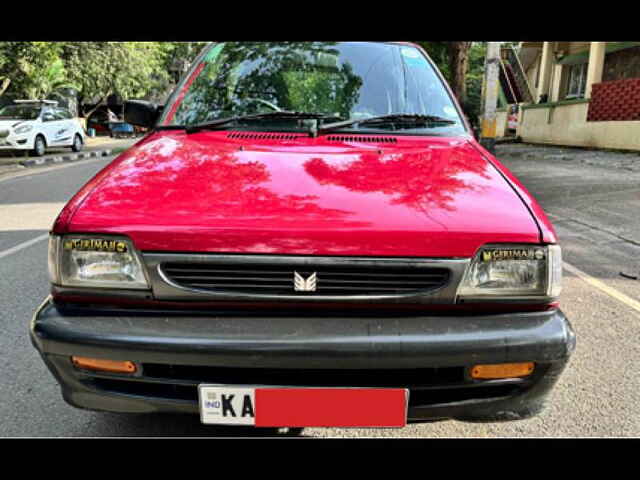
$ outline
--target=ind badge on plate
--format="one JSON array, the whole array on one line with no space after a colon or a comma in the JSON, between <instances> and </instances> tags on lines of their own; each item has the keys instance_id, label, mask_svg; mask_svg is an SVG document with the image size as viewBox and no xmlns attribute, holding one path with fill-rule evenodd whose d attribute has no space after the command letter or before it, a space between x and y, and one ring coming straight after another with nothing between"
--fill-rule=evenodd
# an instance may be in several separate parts
<instances>
[{"instance_id":1,"label":"ind badge on plate","mask_svg":"<svg viewBox=\"0 0 640 480\"><path fill-rule=\"evenodd\" d=\"M202 423L217 424L255 425L255 389L251 388L224 388L200 386L199 390L200 394L200 406Z\"/></svg>"},{"instance_id":2,"label":"ind badge on plate","mask_svg":"<svg viewBox=\"0 0 640 480\"><path fill-rule=\"evenodd\" d=\"M405 389L362 388L286 388L221 386L217 385L199 385L200 420L205 424L234 425L244 425L262 427L401 427L406 426L409 391Z\"/></svg>"}]
</instances>

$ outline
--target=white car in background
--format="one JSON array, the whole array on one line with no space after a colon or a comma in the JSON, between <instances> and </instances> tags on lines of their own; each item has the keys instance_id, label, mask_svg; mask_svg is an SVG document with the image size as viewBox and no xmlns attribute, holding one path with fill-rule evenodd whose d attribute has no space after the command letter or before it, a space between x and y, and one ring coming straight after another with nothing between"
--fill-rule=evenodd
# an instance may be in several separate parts
<instances>
[{"instance_id":1,"label":"white car in background","mask_svg":"<svg viewBox=\"0 0 640 480\"><path fill-rule=\"evenodd\" d=\"M0 109L0 151L13 150L30 150L34 156L43 156L47 148L60 147L69 147L75 152L82 150L85 142L85 135L83 127L71 114L67 109L58 107L56 101L41 101L19 100Z\"/></svg>"}]
</instances>

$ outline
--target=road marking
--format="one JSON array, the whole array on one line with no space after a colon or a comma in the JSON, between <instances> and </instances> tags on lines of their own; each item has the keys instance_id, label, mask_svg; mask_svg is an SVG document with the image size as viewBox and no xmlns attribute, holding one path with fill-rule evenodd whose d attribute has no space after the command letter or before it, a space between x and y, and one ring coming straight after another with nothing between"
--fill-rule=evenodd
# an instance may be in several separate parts
<instances>
[{"instance_id":1,"label":"road marking","mask_svg":"<svg viewBox=\"0 0 640 480\"><path fill-rule=\"evenodd\" d=\"M608 295L630 307L640 313L640 303L619 291L607 285L603 282L595 278L570 264L563 262L563 267L568 271L572 273L594 287L600 290Z\"/></svg>"},{"instance_id":2,"label":"road marking","mask_svg":"<svg viewBox=\"0 0 640 480\"><path fill-rule=\"evenodd\" d=\"M30 246L49 237L49 234L47 233L17 245L1 252L0 253L0 259L10 255Z\"/></svg>"}]
</instances>

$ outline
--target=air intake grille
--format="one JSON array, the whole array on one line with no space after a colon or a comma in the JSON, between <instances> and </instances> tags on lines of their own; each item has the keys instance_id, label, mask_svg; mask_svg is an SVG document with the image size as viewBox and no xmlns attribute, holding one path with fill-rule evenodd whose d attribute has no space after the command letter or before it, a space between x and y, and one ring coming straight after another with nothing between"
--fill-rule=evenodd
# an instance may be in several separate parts
<instances>
[{"instance_id":1,"label":"air intake grille","mask_svg":"<svg viewBox=\"0 0 640 480\"><path fill-rule=\"evenodd\" d=\"M168 262L161 265L162 272L172 283L186 288L219 292L231 292L249 294L317 296L386 295L406 294L429 291L445 286L448 282L450 273L448 269L429 266L381 265L347 265L307 264L303 266L283 263L273 264L256 263L252 264L228 264L180 262ZM296 272L299 276L299 287L302 283L302 290L294 290ZM314 273L317 281L309 281Z\"/></svg>"},{"instance_id":2,"label":"air intake grille","mask_svg":"<svg viewBox=\"0 0 640 480\"><path fill-rule=\"evenodd\" d=\"M245 140L249 139L256 140L294 140L298 138L308 136L308 135L287 134L275 133L250 133L232 132L227 135L227 138L234 139L238 139Z\"/></svg>"},{"instance_id":3,"label":"air intake grille","mask_svg":"<svg viewBox=\"0 0 640 480\"><path fill-rule=\"evenodd\" d=\"M371 136L358 136L335 135L326 137L328 141L341 142L359 142L382 143L397 143L397 139L393 137Z\"/></svg>"}]
</instances>

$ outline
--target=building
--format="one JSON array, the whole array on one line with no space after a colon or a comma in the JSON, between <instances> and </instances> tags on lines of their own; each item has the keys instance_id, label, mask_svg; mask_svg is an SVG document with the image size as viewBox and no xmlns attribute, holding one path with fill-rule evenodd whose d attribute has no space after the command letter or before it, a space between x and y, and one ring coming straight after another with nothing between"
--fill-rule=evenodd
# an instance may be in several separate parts
<instances>
[{"instance_id":1,"label":"building","mask_svg":"<svg viewBox=\"0 0 640 480\"><path fill-rule=\"evenodd\" d=\"M503 56L501 82L503 91L498 132L499 137L508 135L507 124L508 111L518 104L518 124L515 134L521 137L524 142L572 146L632 150L640 151L640 42L522 42L519 46L516 60Z\"/></svg>"}]
</instances>

